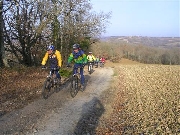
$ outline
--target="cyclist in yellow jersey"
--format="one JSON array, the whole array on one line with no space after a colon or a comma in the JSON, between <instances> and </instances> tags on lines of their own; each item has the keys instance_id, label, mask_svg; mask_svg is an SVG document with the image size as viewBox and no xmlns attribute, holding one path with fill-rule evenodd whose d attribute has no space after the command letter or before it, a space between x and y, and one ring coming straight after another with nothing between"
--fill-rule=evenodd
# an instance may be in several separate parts
<instances>
[{"instance_id":1,"label":"cyclist in yellow jersey","mask_svg":"<svg viewBox=\"0 0 180 135\"><path fill-rule=\"evenodd\" d=\"M92 63L93 66L95 64L93 63L97 60L96 59L92 53L93 52L89 52L89 54L87 56L88 64L91 63Z\"/></svg>"},{"instance_id":2,"label":"cyclist in yellow jersey","mask_svg":"<svg viewBox=\"0 0 180 135\"><path fill-rule=\"evenodd\" d=\"M57 78L61 79L61 77L59 71L60 68L62 64L62 59L61 54L58 50L57 51L53 45L49 45L51 46L48 46L47 51L48 52L46 52L41 64L42 64L43 68L44 68L47 61L49 58L50 66L50 70L54 71L56 75ZM56 69L55 71L53 70Z\"/></svg>"}]
</instances>

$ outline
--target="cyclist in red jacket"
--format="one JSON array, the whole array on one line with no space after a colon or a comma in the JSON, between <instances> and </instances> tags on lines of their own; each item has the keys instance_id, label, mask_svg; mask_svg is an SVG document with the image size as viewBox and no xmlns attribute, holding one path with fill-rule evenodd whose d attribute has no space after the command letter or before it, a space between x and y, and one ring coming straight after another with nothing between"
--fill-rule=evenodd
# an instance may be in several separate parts
<instances>
[{"instance_id":1,"label":"cyclist in red jacket","mask_svg":"<svg viewBox=\"0 0 180 135\"><path fill-rule=\"evenodd\" d=\"M102 67L105 63L105 59L103 55L100 59L100 67Z\"/></svg>"},{"instance_id":2,"label":"cyclist in red jacket","mask_svg":"<svg viewBox=\"0 0 180 135\"><path fill-rule=\"evenodd\" d=\"M102 63L105 63L105 58L103 57L101 57L100 60Z\"/></svg>"}]
</instances>

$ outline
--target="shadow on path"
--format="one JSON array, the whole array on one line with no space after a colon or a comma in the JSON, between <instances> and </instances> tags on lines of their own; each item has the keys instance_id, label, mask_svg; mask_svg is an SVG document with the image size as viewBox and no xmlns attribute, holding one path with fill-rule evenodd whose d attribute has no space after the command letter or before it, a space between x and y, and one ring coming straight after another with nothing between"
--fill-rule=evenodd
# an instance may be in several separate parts
<instances>
[{"instance_id":1,"label":"shadow on path","mask_svg":"<svg viewBox=\"0 0 180 135\"><path fill-rule=\"evenodd\" d=\"M81 135L88 134L92 135L95 134L95 130L98 124L99 120L99 119L104 112L104 108L99 99L95 97L90 101L91 102L85 103L82 107L82 115L77 124L74 131L74 135Z\"/></svg>"}]
</instances>

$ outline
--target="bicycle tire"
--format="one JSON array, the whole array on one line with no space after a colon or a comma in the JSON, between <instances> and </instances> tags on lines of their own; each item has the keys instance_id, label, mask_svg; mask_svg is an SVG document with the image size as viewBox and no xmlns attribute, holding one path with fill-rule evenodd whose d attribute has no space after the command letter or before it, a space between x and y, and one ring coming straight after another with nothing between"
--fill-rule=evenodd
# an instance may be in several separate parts
<instances>
[{"instance_id":1,"label":"bicycle tire","mask_svg":"<svg viewBox=\"0 0 180 135\"><path fill-rule=\"evenodd\" d=\"M104 68L104 62L102 65L102 68Z\"/></svg>"},{"instance_id":2,"label":"bicycle tire","mask_svg":"<svg viewBox=\"0 0 180 135\"><path fill-rule=\"evenodd\" d=\"M70 93L73 98L77 95L78 91L78 85L79 81L78 83L78 77L76 76L72 76L71 81L71 86Z\"/></svg>"},{"instance_id":3,"label":"bicycle tire","mask_svg":"<svg viewBox=\"0 0 180 135\"><path fill-rule=\"evenodd\" d=\"M60 91L60 85L61 87L60 81L61 83L60 79L56 78L55 77L56 81L55 80L56 84L54 84L54 90L56 93Z\"/></svg>"},{"instance_id":4,"label":"bicycle tire","mask_svg":"<svg viewBox=\"0 0 180 135\"><path fill-rule=\"evenodd\" d=\"M90 65L88 65L88 72L90 72Z\"/></svg>"},{"instance_id":5,"label":"bicycle tire","mask_svg":"<svg viewBox=\"0 0 180 135\"><path fill-rule=\"evenodd\" d=\"M46 99L49 97L49 92L50 92L53 85L51 79L46 79L43 86L42 95L43 98Z\"/></svg>"},{"instance_id":6,"label":"bicycle tire","mask_svg":"<svg viewBox=\"0 0 180 135\"><path fill-rule=\"evenodd\" d=\"M100 65L101 68L104 68L104 63L101 62Z\"/></svg>"},{"instance_id":7,"label":"bicycle tire","mask_svg":"<svg viewBox=\"0 0 180 135\"><path fill-rule=\"evenodd\" d=\"M92 65L90 64L88 68L89 74L93 73L92 72Z\"/></svg>"},{"instance_id":8,"label":"bicycle tire","mask_svg":"<svg viewBox=\"0 0 180 135\"><path fill-rule=\"evenodd\" d=\"M90 74L92 74L92 63L90 66Z\"/></svg>"},{"instance_id":9,"label":"bicycle tire","mask_svg":"<svg viewBox=\"0 0 180 135\"><path fill-rule=\"evenodd\" d=\"M84 91L82 88L81 80L81 76L79 72L76 76L77 76L76 80L77 78L77 86L76 86L79 92L80 91Z\"/></svg>"}]
</instances>

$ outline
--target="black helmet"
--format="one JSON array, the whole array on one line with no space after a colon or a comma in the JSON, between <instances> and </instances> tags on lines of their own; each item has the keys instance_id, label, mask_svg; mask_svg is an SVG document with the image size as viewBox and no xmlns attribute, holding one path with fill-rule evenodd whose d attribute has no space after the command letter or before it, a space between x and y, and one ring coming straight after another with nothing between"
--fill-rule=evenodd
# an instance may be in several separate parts
<instances>
[{"instance_id":1,"label":"black helmet","mask_svg":"<svg viewBox=\"0 0 180 135\"><path fill-rule=\"evenodd\" d=\"M73 49L79 49L79 44L74 44L73 47Z\"/></svg>"}]
</instances>

